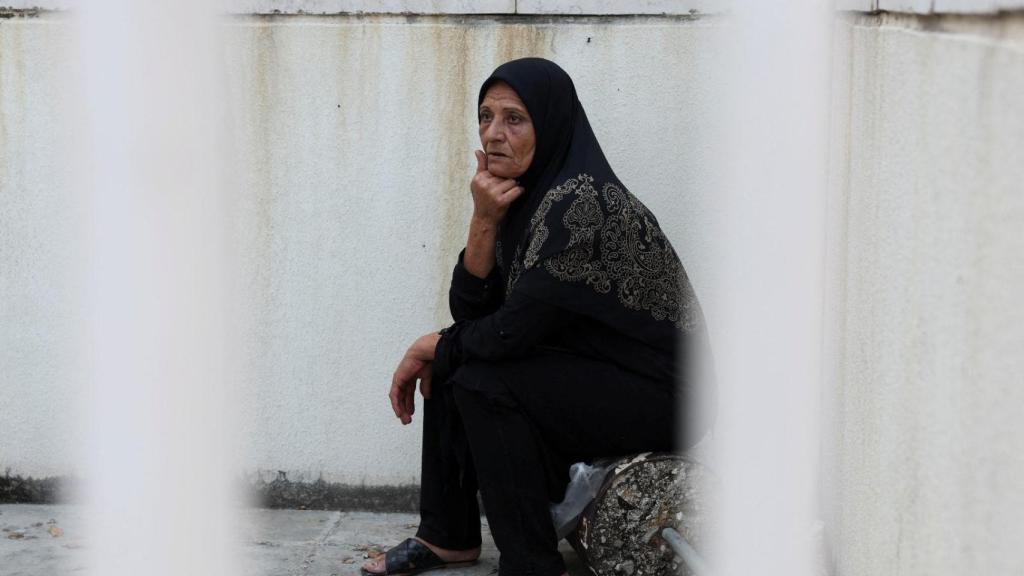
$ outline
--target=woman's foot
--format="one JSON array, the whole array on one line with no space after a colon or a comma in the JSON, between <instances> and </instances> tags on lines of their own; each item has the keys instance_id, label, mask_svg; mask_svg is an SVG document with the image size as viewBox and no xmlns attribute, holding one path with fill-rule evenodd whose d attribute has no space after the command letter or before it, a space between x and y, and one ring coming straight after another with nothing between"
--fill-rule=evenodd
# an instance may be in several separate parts
<instances>
[{"instance_id":1,"label":"woman's foot","mask_svg":"<svg viewBox=\"0 0 1024 576\"><path fill-rule=\"evenodd\" d=\"M455 563L472 562L478 559L480 555L480 547L467 550L451 550L438 547L420 538L413 538L428 548L446 564ZM386 554L381 554L375 558L371 559L361 567L366 573L373 574L384 574L386 571Z\"/></svg>"}]
</instances>

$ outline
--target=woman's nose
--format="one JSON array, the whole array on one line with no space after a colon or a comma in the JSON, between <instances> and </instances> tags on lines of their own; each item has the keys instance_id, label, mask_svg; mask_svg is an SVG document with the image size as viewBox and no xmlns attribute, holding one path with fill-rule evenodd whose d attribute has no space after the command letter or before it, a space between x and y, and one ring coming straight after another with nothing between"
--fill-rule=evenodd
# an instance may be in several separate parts
<instances>
[{"instance_id":1,"label":"woman's nose","mask_svg":"<svg viewBox=\"0 0 1024 576\"><path fill-rule=\"evenodd\" d=\"M488 125L484 133L484 137L486 142L498 141L499 142L504 140L504 131L500 125L502 123L495 121L491 121Z\"/></svg>"}]
</instances>

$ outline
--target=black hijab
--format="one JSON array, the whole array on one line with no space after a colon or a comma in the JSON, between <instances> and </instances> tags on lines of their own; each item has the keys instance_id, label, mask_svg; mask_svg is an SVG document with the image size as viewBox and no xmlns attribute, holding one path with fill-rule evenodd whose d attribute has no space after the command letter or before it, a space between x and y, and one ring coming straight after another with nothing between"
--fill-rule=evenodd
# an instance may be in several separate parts
<instances>
[{"instance_id":1,"label":"black hijab","mask_svg":"<svg viewBox=\"0 0 1024 576\"><path fill-rule=\"evenodd\" d=\"M701 310L679 259L652 213L626 189L610 167L593 132L568 74L553 62L539 58L525 58L501 64L483 84L479 92L478 107L490 86L499 81L507 83L518 95L529 111L536 136L535 156L526 173L519 179L526 191L510 208L500 227L497 249L497 266L508 295L515 288L535 298L597 320L629 336L674 353L680 334L704 328Z\"/></svg>"}]
</instances>

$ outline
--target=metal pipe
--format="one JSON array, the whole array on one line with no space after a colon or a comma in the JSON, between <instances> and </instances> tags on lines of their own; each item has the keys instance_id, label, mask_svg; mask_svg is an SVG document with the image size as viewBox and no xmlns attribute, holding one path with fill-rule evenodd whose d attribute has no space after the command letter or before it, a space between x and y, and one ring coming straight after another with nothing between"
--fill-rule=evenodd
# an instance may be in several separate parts
<instances>
[{"instance_id":1,"label":"metal pipe","mask_svg":"<svg viewBox=\"0 0 1024 576\"><path fill-rule=\"evenodd\" d=\"M713 576L706 563L692 546L672 527L665 527L660 534L663 539L690 570L696 576Z\"/></svg>"}]
</instances>

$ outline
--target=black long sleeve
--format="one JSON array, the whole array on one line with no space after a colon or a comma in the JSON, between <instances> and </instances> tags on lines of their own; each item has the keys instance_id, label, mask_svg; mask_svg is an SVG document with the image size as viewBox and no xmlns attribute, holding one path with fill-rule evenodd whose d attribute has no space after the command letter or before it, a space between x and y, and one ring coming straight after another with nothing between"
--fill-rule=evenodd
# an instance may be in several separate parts
<instances>
[{"instance_id":1,"label":"black long sleeve","mask_svg":"<svg viewBox=\"0 0 1024 576\"><path fill-rule=\"evenodd\" d=\"M562 309L531 297L521 292L514 292L494 313L475 319L462 319L444 331L435 351L434 377L438 380L447 380L461 364L474 359L493 361L521 357L542 343L572 320L572 314Z\"/></svg>"},{"instance_id":2,"label":"black long sleeve","mask_svg":"<svg viewBox=\"0 0 1024 576\"><path fill-rule=\"evenodd\" d=\"M495 266L485 279L476 277L466 270L463 263L464 249L459 255L458 261L453 271L451 284L449 292L449 304L451 315L455 321L471 320L483 317L494 312L502 305L502 289L499 275Z\"/></svg>"}]
</instances>

